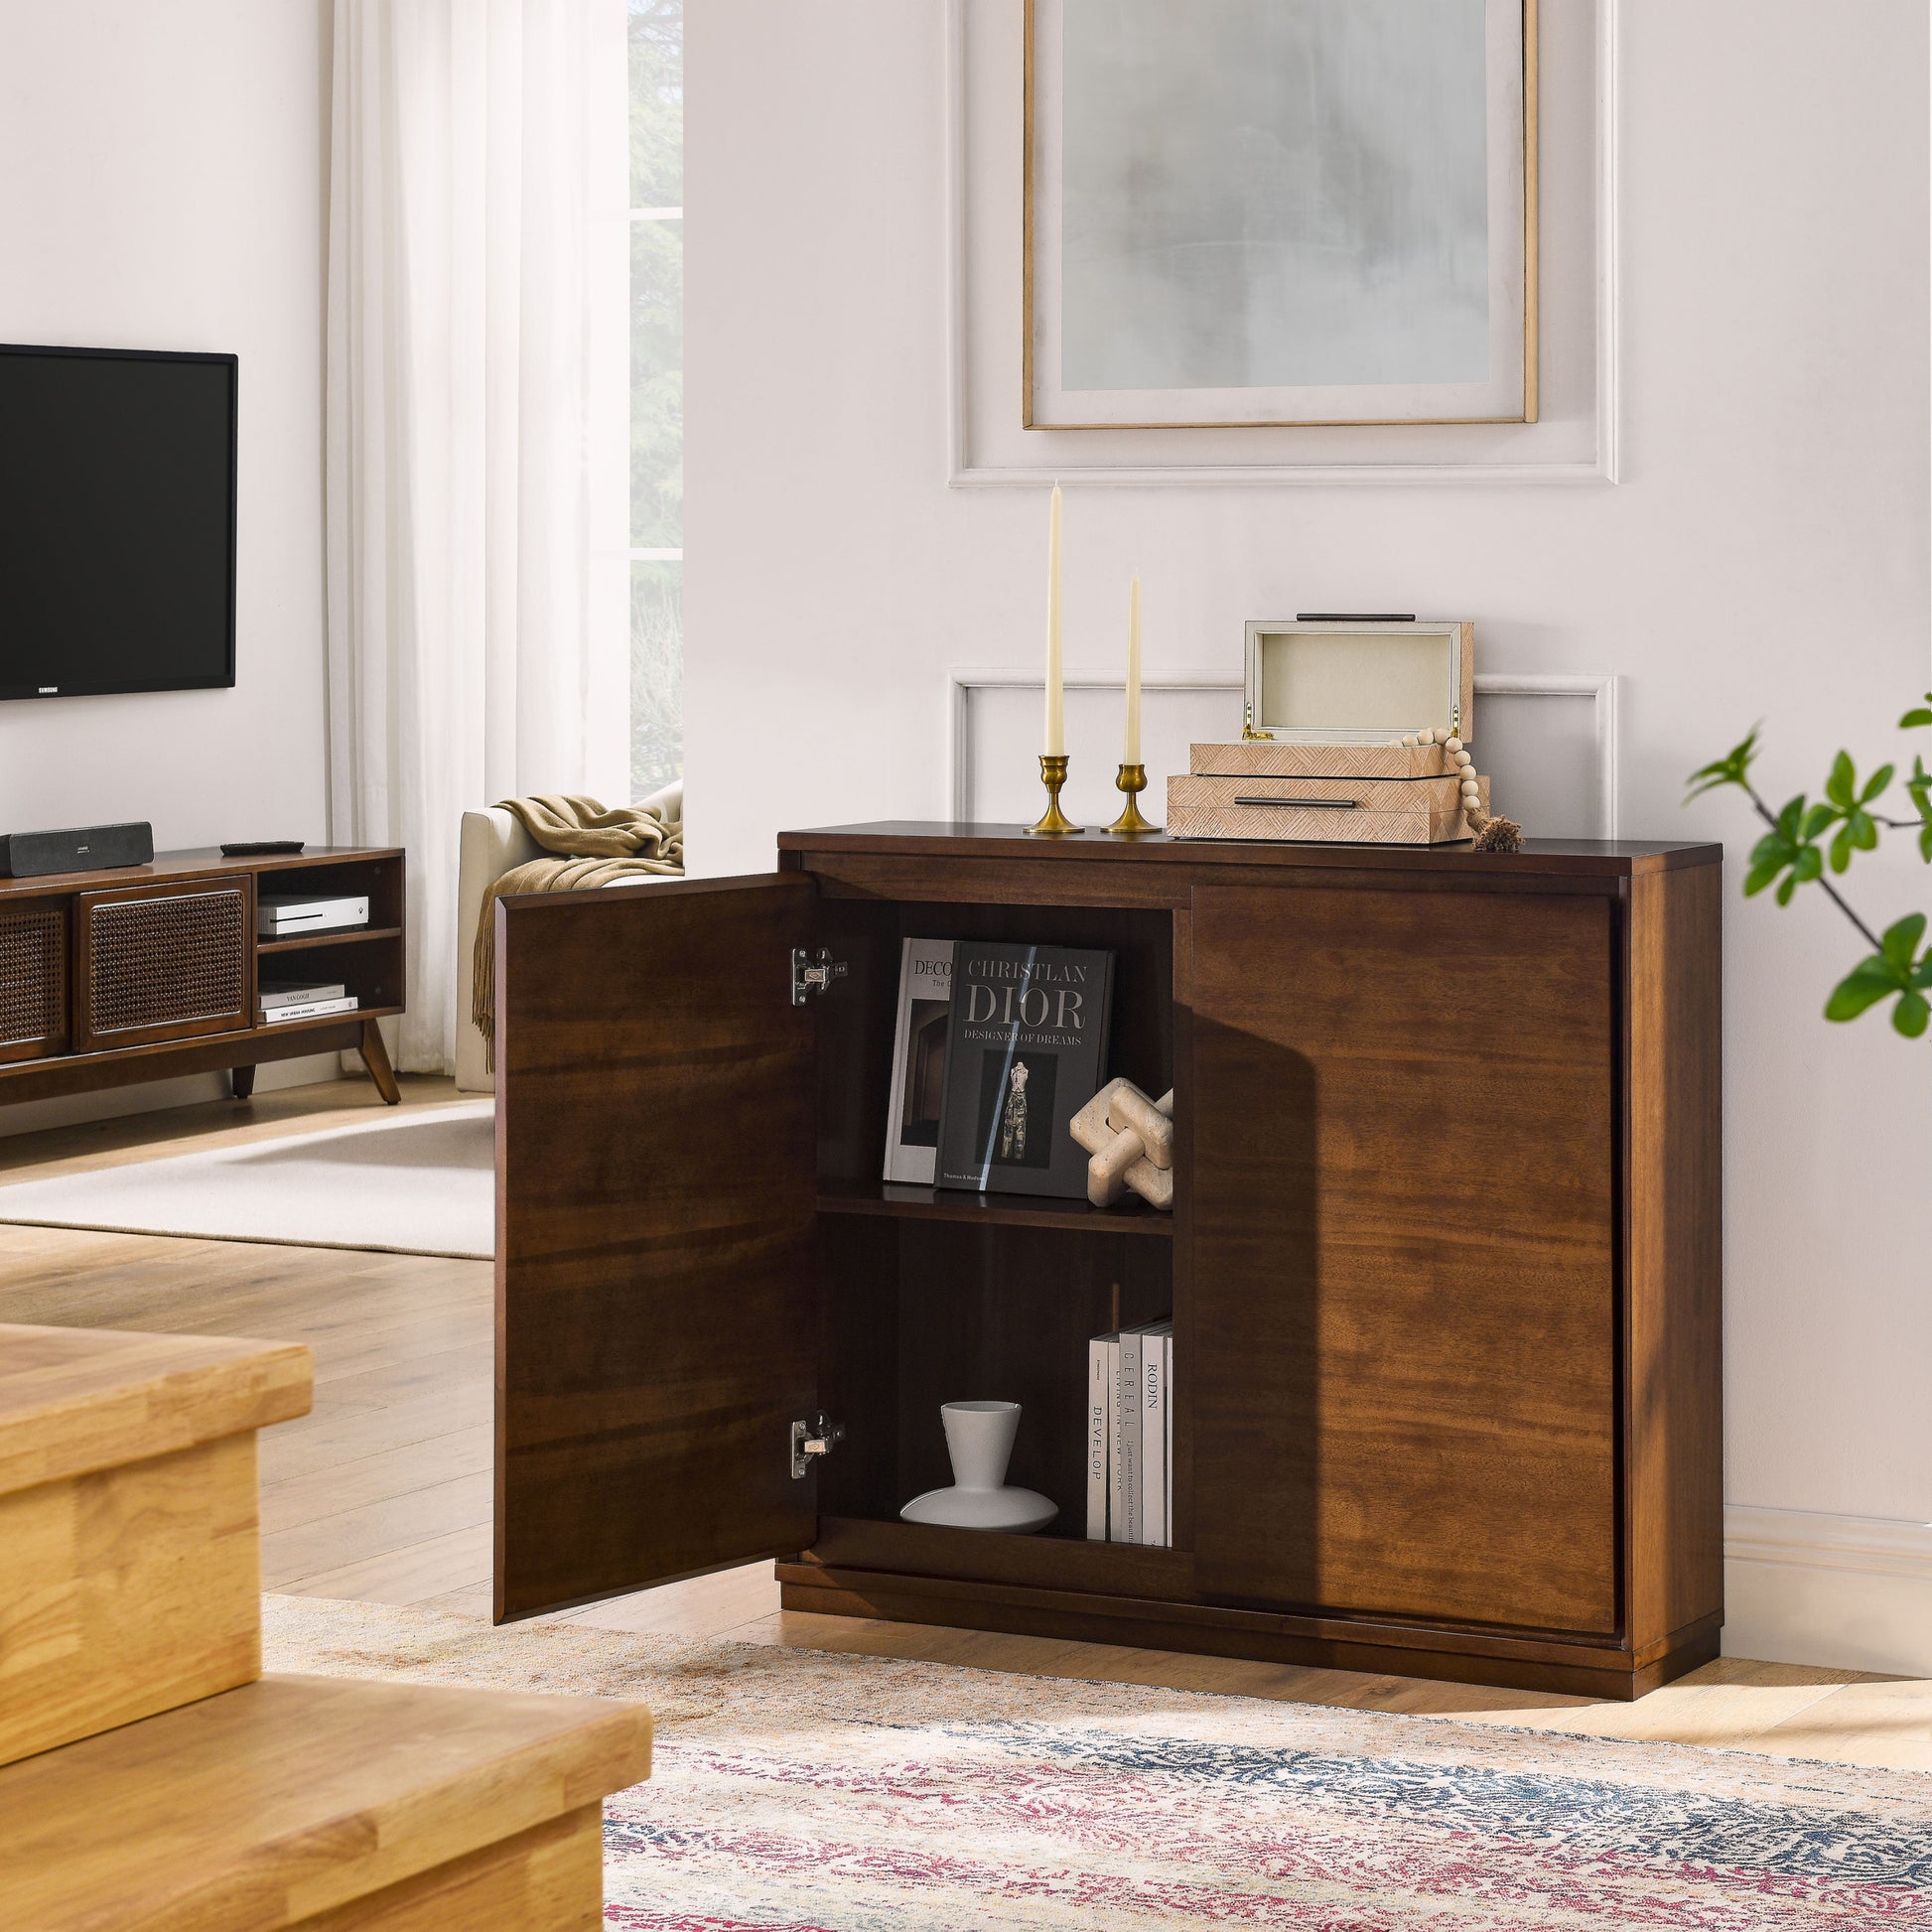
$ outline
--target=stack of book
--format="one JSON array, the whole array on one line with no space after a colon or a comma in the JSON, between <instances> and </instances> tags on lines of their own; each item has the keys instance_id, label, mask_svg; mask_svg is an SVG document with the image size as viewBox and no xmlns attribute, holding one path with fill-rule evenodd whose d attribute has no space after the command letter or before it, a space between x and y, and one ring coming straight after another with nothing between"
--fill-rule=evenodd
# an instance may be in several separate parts
<instances>
[{"instance_id":1,"label":"stack of book","mask_svg":"<svg viewBox=\"0 0 1932 1932\"><path fill-rule=\"evenodd\" d=\"M1167 1547L1173 1543L1171 1473L1173 1458L1173 1319L1168 1318L1094 1338L1089 1344L1087 1538Z\"/></svg>"},{"instance_id":2,"label":"stack of book","mask_svg":"<svg viewBox=\"0 0 1932 1932\"><path fill-rule=\"evenodd\" d=\"M263 1024L283 1024L332 1016L356 1010L360 999L347 993L344 983L290 982L263 980L257 991Z\"/></svg>"},{"instance_id":3,"label":"stack of book","mask_svg":"<svg viewBox=\"0 0 1932 1932\"><path fill-rule=\"evenodd\" d=\"M884 1172L885 1180L1082 1199L1087 1193L1087 1153L1069 1135L1070 1120L1105 1081L1114 959L1112 952L1003 941L905 938L903 944Z\"/></svg>"}]
</instances>

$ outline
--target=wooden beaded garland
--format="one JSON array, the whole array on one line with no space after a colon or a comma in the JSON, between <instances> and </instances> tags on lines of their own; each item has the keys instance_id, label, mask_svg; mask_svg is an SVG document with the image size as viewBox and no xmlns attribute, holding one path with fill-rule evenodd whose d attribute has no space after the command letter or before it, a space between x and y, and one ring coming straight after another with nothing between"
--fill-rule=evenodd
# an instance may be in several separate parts
<instances>
[{"instance_id":1,"label":"wooden beaded garland","mask_svg":"<svg viewBox=\"0 0 1932 1932\"><path fill-rule=\"evenodd\" d=\"M1471 755L1460 737L1441 727L1408 734L1389 742L1394 746L1404 748L1443 747L1449 770L1458 778L1458 796L1477 851L1518 851L1522 844L1522 829L1514 820L1482 811L1480 789Z\"/></svg>"}]
</instances>

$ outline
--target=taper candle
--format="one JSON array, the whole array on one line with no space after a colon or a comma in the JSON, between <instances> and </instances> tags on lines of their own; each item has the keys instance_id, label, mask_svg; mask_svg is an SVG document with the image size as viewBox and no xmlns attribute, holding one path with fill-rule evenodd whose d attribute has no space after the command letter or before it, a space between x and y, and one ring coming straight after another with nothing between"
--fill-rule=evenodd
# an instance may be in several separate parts
<instances>
[{"instance_id":1,"label":"taper candle","mask_svg":"<svg viewBox=\"0 0 1932 1932\"><path fill-rule=\"evenodd\" d=\"M1064 756L1062 599L1062 493L1057 482L1051 492L1049 510L1047 632L1044 706L1044 756L1053 757Z\"/></svg>"},{"instance_id":2,"label":"taper candle","mask_svg":"<svg viewBox=\"0 0 1932 1932\"><path fill-rule=\"evenodd\" d=\"M1141 688L1142 666L1141 612L1141 579L1136 571L1130 584L1130 613L1126 690L1126 713L1123 763L1141 764Z\"/></svg>"}]
</instances>

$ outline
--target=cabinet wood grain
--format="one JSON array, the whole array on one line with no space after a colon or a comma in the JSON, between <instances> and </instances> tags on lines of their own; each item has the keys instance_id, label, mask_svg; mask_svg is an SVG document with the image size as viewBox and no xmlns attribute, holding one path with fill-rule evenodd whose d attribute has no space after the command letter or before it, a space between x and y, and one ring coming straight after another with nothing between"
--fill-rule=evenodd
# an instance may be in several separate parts
<instances>
[{"instance_id":1,"label":"cabinet wood grain","mask_svg":"<svg viewBox=\"0 0 1932 1932\"><path fill-rule=\"evenodd\" d=\"M811 1414L815 1392L813 1008L791 1003L790 952L809 943L815 893L808 880L665 883L648 893L536 894L497 901L497 1280L496 1614L499 1619L637 1587L679 1574L796 1547L812 1533L814 1481L790 1476L788 1424Z\"/></svg>"},{"instance_id":2,"label":"cabinet wood grain","mask_svg":"<svg viewBox=\"0 0 1932 1932\"><path fill-rule=\"evenodd\" d=\"M1203 887L1194 903L1194 1536L1202 1588L1223 1598L1589 1633L1616 1629L1614 1203L1610 908L1597 897L1476 898L1310 891L1286 896Z\"/></svg>"},{"instance_id":3,"label":"cabinet wood grain","mask_svg":"<svg viewBox=\"0 0 1932 1932\"><path fill-rule=\"evenodd\" d=\"M1642 1646L1723 1601L1722 1228L1721 872L1711 868L1632 883L1629 904L1624 1149L1627 1166L1628 1352L1626 1413L1632 1639Z\"/></svg>"}]
</instances>

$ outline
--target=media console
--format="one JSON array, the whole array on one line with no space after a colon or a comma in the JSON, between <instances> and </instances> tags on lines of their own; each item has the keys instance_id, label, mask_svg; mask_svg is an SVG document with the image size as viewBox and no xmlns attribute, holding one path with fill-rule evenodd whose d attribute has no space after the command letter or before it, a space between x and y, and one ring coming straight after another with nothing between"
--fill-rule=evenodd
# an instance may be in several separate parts
<instances>
[{"instance_id":1,"label":"media console","mask_svg":"<svg viewBox=\"0 0 1932 1932\"><path fill-rule=\"evenodd\" d=\"M249 1097L259 1063L350 1048L359 1051L382 1100L395 1105L401 1096L376 1022L403 1010L405 954L404 854L396 849L315 848L298 855L225 858L214 850L162 853L150 865L0 881L0 1105L227 1067L237 1099ZM367 926L278 940L256 937L256 899L263 891L369 898ZM258 981L278 974L341 981L361 1003L355 1012L307 1022L264 1024L258 1003Z\"/></svg>"}]
</instances>

